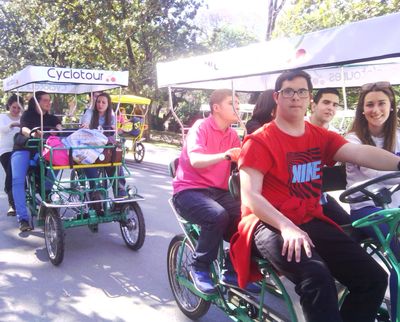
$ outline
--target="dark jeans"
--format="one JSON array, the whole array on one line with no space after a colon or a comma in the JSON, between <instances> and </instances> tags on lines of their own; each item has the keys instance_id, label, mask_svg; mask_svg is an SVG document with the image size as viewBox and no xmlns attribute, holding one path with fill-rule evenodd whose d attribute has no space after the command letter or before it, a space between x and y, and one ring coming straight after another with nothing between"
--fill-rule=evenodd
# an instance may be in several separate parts
<instances>
[{"instance_id":1,"label":"dark jeans","mask_svg":"<svg viewBox=\"0 0 400 322\"><path fill-rule=\"evenodd\" d=\"M240 201L234 200L229 191L215 188L208 188L206 189L190 189L179 192L173 196L174 205L179 214L185 219L192 223L197 224L201 227L201 231L194 255L194 265L200 268L208 269L210 265L217 257L219 245L223 238L228 242L231 237L237 230L237 225L240 218Z\"/></svg>"},{"instance_id":2,"label":"dark jeans","mask_svg":"<svg viewBox=\"0 0 400 322\"><path fill-rule=\"evenodd\" d=\"M350 225L351 223L350 215L346 212L336 200L336 199L329 195L330 194L325 193L326 201L328 202L322 206L324 215L330 218L331 219L339 225Z\"/></svg>"},{"instance_id":3,"label":"dark jeans","mask_svg":"<svg viewBox=\"0 0 400 322\"><path fill-rule=\"evenodd\" d=\"M270 261L276 269L294 283L296 292L299 296L304 315L307 321L318 322L373 322L379 307L382 302L387 285L387 275L380 265L349 237L330 224L315 219L299 227L308 233L315 246L312 253L312 257L308 258L303 251L299 264L293 260L289 262L281 255L283 240L280 233L274 229L262 223L255 230L253 247L258 255ZM346 297L339 313L337 293L334 278L347 287L350 293Z\"/></svg>"},{"instance_id":4,"label":"dark jeans","mask_svg":"<svg viewBox=\"0 0 400 322\"><path fill-rule=\"evenodd\" d=\"M5 175L4 190L8 197L8 201L10 206L12 206L15 210L14 202L12 194L12 175L11 162L11 158L12 152L5 152L7 153L3 153L0 157L0 161L2 165L5 172Z\"/></svg>"},{"instance_id":5,"label":"dark jeans","mask_svg":"<svg viewBox=\"0 0 400 322\"><path fill-rule=\"evenodd\" d=\"M117 189L118 196L125 196L126 194L125 187L126 189L126 181L125 177L120 179L116 179L114 182L113 189ZM115 172L117 168L117 174L119 176L123 176L124 174L122 167L109 167L105 167L105 170L107 174L107 176L112 177L116 176ZM99 172L98 168L85 168L84 171L87 178L91 179L95 178L99 178ZM89 185L91 189L95 189L95 181L89 181Z\"/></svg>"},{"instance_id":6,"label":"dark jeans","mask_svg":"<svg viewBox=\"0 0 400 322\"><path fill-rule=\"evenodd\" d=\"M390 272L390 292L391 308L391 312L392 320L394 321L396 316L397 308L398 279L396 272L392 269ZM368 215L383 209L376 207L372 206L368 206L355 210L351 210L350 214L352 222L365 217ZM396 257L399 262L400 260L400 247L398 239L394 237L391 242L390 247ZM372 227L364 227L359 229L368 236L376 240L378 240L376 233ZM379 227L385 237L386 237L389 231L389 226L386 224L380 224Z\"/></svg>"}]
</instances>

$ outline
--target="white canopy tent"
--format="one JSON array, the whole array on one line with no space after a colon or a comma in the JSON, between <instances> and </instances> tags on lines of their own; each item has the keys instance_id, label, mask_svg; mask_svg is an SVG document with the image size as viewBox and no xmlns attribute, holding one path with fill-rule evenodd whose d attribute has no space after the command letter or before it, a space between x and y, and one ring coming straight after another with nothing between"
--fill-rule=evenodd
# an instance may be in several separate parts
<instances>
[{"instance_id":1,"label":"white canopy tent","mask_svg":"<svg viewBox=\"0 0 400 322\"><path fill-rule=\"evenodd\" d=\"M397 33L400 29L400 13L396 13L352 23L291 38L279 39L214 53L157 64L158 87L193 88L201 89L232 88L239 91L262 91L268 88L273 88L276 78L282 71L297 68L303 69L310 73L316 88L327 87L351 87L378 80L386 80L394 84L400 84L400 44Z\"/></svg>"},{"instance_id":2,"label":"white canopy tent","mask_svg":"<svg viewBox=\"0 0 400 322\"><path fill-rule=\"evenodd\" d=\"M96 70L66 68L37 66L27 66L22 70L3 80L3 87L4 91L27 92L31 92L44 91L48 93L69 94L74 94L91 93L97 91L102 91L115 88L119 88L119 95L121 95L121 86L128 86L129 76L129 71L118 71ZM38 108L41 115L41 128L43 132L43 115L42 110ZM115 113L119 113L119 102ZM37 105L39 104L35 96L33 96ZM41 142L41 147L43 150L43 142Z\"/></svg>"},{"instance_id":3,"label":"white canopy tent","mask_svg":"<svg viewBox=\"0 0 400 322\"><path fill-rule=\"evenodd\" d=\"M3 87L4 91L8 91L31 92L41 90L51 93L70 94L79 94L112 89L128 85L129 75L129 71L115 71L99 70L77 69L53 67L33 66L27 66L22 70L11 76L3 80Z\"/></svg>"}]
</instances>

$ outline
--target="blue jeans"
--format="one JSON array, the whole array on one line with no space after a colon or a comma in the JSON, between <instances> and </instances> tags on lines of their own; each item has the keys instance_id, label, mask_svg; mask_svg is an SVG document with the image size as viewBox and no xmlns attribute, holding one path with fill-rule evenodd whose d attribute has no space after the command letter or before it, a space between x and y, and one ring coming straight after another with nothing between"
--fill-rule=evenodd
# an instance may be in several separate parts
<instances>
[{"instance_id":1,"label":"blue jeans","mask_svg":"<svg viewBox=\"0 0 400 322\"><path fill-rule=\"evenodd\" d=\"M205 189L190 189L179 192L173 196L174 205L180 215L185 219L192 223L197 224L201 227L201 231L194 255L194 260L193 265L201 269L209 269L210 264L217 258L219 245L223 238L228 242L231 236L237 231L237 225L240 218L240 201L234 200L229 191L215 188L207 188Z\"/></svg>"},{"instance_id":2,"label":"blue jeans","mask_svg":"<svg viewBox=\"0 0 400 322\"><path fill-rule=\"evenodd\" d=\"M17 219L20 223L21 220L29 221L29 217L26 205L26 201L25 180L30 164L31 155L30 151L24 150L18 150L14 151L11 157L12 179L12 192L13 194ZM51 190L54 182L54 178L48 172L47 177L49 178L45 180L45 190L47 191Z\"/></svg>"},{"instance_id":3,"label":"blue jeans","mask_svg":"<svg viewBox=\"0 0 400 322\"><path fill-rule=\"evenodd\" d=\"M390 272L390 281L389 285L390 287L391 309L391 316L393 321L395 320L397 309L397 303L398 281L396 271L392 270ZM376 207L372 206L368 206L355 210L351 210L350 215L352 222L365 217L369 215L383 209ZM399 262L400 260L400 246L397 238L395 236L391 242L390 247L396 257ZM364 227L359 229L373 239L378 240L376 233L372 227ZM389 228L387 224L380 224L379 227L385 237L389 233Z\"/></svg>"},{"instance_id":4,"label":"blue jeans","mask_svg":"<svg viewBox=\"0 0 400 322\"><path fill-rule=\"evenodd\" d=\"M269 260L277 271L281 273L295 284L295 291L300 297L300 301L306 320L311 322L373 322L384 296L387 285L387 275L383 268L356 243L348 236L332 225L317 219L298 226L308 234L315 246L312 250L312 257L308 258L302 250L301 259L298 263L294 260L288 262L286 256L282 256L283 239L279 231L261 222L256 228L254 234L253 249L256 255ZM339 313L337 292L334 278L347 287L350 292L346 297Z\"/></svg>"}]
</instances>

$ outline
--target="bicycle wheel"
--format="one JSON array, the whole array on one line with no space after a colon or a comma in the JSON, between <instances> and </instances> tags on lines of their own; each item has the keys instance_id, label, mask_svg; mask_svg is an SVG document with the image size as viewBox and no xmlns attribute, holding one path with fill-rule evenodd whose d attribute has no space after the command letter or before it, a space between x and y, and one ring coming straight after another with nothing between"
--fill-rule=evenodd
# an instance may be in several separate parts
<instances>
[{"instance_id":1,"label":"bicycle wheel","mask_svg":"<svg viewBox=\"0 0 400 322\"><path fill-rule=\"evenodd\" d=\"M45 211L45 215L44 234L46 247L48 254L49 258L53 265L57 266L63 261L64 253L64 231L62 221L60 217L57 209L53 208L46 208Z\"/></svg>"},{"instance_id":2,"label":"bicycle wheel","mask_svg":"<svg viewBox=\"0 0 400 322\"><path fill-rule=\"evenodd\" d=\"M134 154L134 158L137 163L138 163L142 162L145 154L145 148L143 144L139 142L135 144Z\"/></svg>"},{"instance_id":3,"label":"bicycle wheel","mask_svg":"<svg viewBox=\"0 0 400 322\"><path fill-rule=\"evenodd\" d=\"M137 202L131 202L133 203L124 204L120 212L126 214L126 220L120 223L120 228L122 236L126 244L129 248L133 250L137 250L141 248L144 242L145 236L145 223L142 211Z\"/></svg>"},{"instance_id":4,"label":"bicycle wheel","mask_svg":"<svg viewBox=\"0 0 400 322\"><path fill-rule=\"evenodd\" d=\"M188 268L192 255L194 251L191 245L186 241L184 241L184 235L176 235L171 241L169 245L167 259L167 267L170 286L174 297L181 311L188 317L193 320L197 320L208 312L211 302L205 300L192 293L191 291L181 284L179 282L177 278L178 275L190 280ZM182 258L180 258L181 254L182 254ZM181 265L179 265L181 259ZM182 248L184 248L182 253Z\"/></svg>"}]
</instances>

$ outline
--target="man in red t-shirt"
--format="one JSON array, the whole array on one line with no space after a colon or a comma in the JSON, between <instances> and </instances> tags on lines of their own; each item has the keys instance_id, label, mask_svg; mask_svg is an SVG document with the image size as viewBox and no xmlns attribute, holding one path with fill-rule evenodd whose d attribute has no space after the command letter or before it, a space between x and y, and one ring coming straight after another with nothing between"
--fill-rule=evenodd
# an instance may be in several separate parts
<instances>
[{"instance_id":1,"label":"man in red t-shirt","mask_svg":"<svg viewBox=\"0 0 400 322\"><path fill-rule=\"evenodd\" d=\"M282 74L276 81L274 97L277 103L276 119L254 134L248 136L244 142L239 160L242 203L242 218L237 232L231 240L231 257L238 275L240 286L258 278L256 267L250 263L252 246L255 250L256 255L268 259L276 269L294 283L307 321L335 322L342 321L373 322L383 298L387 285L387 274L362 248L349 237L330 219L324 215L320 204L321 190L321 168L325 165L332 165L337 161L350 162L367 167L384 170L397 170L400 158L386 151L371 146L351 144L337 134L304 121L304 116L311 99L312 83L309 75L302 71L290 71ZM339 311L334 279L345 285L350 291Z\"/></svg>"}]
</instances>

